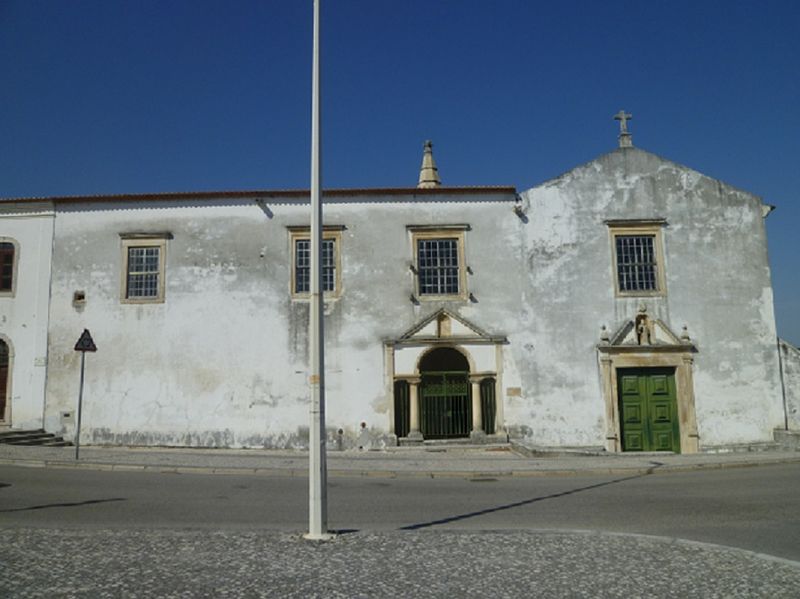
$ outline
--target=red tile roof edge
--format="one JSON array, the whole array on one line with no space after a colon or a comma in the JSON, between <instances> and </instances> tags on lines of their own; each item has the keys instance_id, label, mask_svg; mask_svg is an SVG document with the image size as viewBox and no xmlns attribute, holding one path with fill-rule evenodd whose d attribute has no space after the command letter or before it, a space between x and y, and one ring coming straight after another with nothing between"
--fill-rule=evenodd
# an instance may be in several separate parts
<instances>
[{"instance_id":1,"label":"red tile roof edge","mask_svg":"<svg viewBox=\"0 0 800 599\"><path fill-rule=\"evenodd\" d=\"M193 192L170 192L148 193L81 195L41 197L0 198L0 203L31 202L91 202L114 201L137 201L223 199L242 199L291 198L300 199L309 197L309 190L299 189L284 190L209 191ZM512 186L472 186L468 187L406 188L363 188L323 190L323 197L372 196L403 195L416 195L425 196L486 194L503 193L516 194L516 188Z\"/></svg>"}]
</instances>

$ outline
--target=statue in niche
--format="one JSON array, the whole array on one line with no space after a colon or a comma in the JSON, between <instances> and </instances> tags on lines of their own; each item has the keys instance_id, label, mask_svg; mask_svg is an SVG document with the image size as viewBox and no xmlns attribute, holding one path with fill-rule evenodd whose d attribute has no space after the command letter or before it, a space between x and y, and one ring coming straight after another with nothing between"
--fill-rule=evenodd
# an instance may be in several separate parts
<instances>
[{"instance_id":1,"label":"statue in niche","mask_svg":"<svg viewBox=\"0 0 800 599\"><path fill-rule=\"evenodd\" d=\"M449 316L445 314L440 314L437 319L437 336L441 338L442 337L449 337L451 334L451 325Z\"/></svg>"},{"instance_id":2,"label":"statue in niche","mask_svg":"<svg viewBox=\"0 0 800 599\"><path fill-rule=\"evenodd\" d=\"M636 316L635 325L636 336L638 345L652 345L651 329L649 319L647 315L643 313Z\"/></svg>"}]
</instances>

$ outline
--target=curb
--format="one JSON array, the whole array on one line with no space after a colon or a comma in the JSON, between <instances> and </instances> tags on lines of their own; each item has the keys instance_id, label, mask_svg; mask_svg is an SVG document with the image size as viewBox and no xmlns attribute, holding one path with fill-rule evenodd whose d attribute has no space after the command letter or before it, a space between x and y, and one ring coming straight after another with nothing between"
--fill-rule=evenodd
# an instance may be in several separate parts
<instances>
[{"instance_id":1,"label":"curb","mask_svg":"<svg viewBox=\"0 0 800 599\"><path fill-rule=\"evenodd\" d=\"M800 463L800 456L764 461L727 463L723 462L708 463L619 467L541 469L496 471L466 470L390 470L328 469L328 476L338 478L443 478L493 479L606 475L621 475L636 476L668 473L757 467ZM242 475L247 476L308 477L308 468L227 467L133 464L122 464L86 461L72 462L60 460L43 460L0 458L0 465L33 468L122 472L151 472L169 474Z\"/></svg>"}]
</instances>

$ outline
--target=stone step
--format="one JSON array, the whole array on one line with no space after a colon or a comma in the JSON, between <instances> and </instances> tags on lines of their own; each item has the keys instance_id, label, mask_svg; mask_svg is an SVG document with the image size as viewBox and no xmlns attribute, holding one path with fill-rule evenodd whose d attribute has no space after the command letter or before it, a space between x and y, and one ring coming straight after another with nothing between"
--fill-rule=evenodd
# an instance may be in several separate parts
<instances>
[{"instance_id":1,"label":"stone step","mask_svg":"<svg viewBox=\"0 0 800 599\"><path fill-rule=\"evenodd\" d=\"M783 449L779 443L775 442L756 442L752 443L738 444L720 446L711 446L702 448L703 453L721 454L730 453L746 453L769 452L779 451Z\"/></svg>"},{"instance_id":2,"label":"stone step","mask_svg":"<svg viewBox=\"0 0 800 599\"><path fill-rule=\"evenodd\" d=\"M774 439L784 450L795 450L800 451L800 430L788 430L778 429L774 431Z\"/></svg>"},{"instance_id":3,"label":"stone step","mask_svg":"<svg viewBox=\"0 0 800 599\"><path fill-rule=\"evenodd\" d=\"M73 444L59 437L40 429L35 430L7 430L0 432L0 444L4 444L22 446L69 446Z\"/></svg>"}]
</instances>

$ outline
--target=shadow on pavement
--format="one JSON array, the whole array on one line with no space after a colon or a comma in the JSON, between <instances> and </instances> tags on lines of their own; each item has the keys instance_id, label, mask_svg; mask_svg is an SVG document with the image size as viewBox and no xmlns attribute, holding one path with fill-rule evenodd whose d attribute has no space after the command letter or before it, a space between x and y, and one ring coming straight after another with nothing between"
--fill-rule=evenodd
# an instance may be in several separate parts
<instances>
[{"instance_id":1,"label":"shadow on pavement","mask_svg":"<svg viewBox=\"0 0 800 599\"><path fill-rule=\"evenodd\" d=\"M46 504L34 506L8 509L0 509L0 513L16 512L37 510L60 507L75 507L94 504L122 501L126 501L126 498L112 498L108 499L87 500L79 502Z\"/></svg>"},{"instance_id":2,"label":"shadow on pavement","mask_svg":"<svg viewBox=\"0 0 800 599\"><path fill-rule=\"evenodd\" d=\"M453 522L523 506L550 499L562 497L598 488L645 477L650 475L664 464L657 462L650 462L654 465L643 473L638 474L569 490L545 496L536 497L507 504L488 508L476 511L457 515L421 523L416 523L399 528L399 530L406 530L410 531Z\"/></svg>"}]
</instances>

